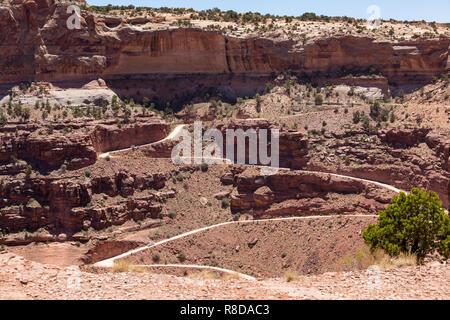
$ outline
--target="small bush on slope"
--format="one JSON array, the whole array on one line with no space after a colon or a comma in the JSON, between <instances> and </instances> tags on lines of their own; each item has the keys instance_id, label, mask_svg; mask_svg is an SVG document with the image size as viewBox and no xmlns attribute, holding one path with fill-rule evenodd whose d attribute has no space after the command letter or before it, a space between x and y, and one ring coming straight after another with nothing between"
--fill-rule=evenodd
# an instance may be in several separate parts
<instances>
[{"instance_id":1,"label":"small bush on slope","mask_svg":"<svg viewBox=\"0 0 450 320\"><path fill-rule=\"evenodd\" d=\"M417 188L413 188L410 194L401 193L393 197L391 203L386 210L379 212L378 225L369 225L367 229L363 232L363 237L366 243L370 244L372 249L380 248L386 251L390 256L396 256L403 252L417 255L418 262L422 262L425 256L437 249L440 254L447 260L450 252L450 218L445 212L439 199L436 193L432 191L428 193Z\"/></svg>"}]
</instances>

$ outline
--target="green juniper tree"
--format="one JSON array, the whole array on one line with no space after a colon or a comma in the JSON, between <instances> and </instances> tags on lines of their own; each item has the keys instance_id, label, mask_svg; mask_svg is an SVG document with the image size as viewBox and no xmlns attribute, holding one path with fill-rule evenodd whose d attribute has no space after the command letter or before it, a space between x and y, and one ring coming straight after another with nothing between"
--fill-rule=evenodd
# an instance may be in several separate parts
<instances>
[{"instance_id":1,"label":"green juniper tree","mask_svg":"<svg viewBox=\"0 0 450 320\"><path fill-rule=\"evenodd\" d=\"M393 197L391 203L386 210L380 212L377 225L370 224L364 232L363 237L366 243L370 244L372 249L381 248L391 256L395 256L403 252L417 255L418 262L422 263L426 255L436 250L447 260L450 252L450 219L448 215L445 211L436 193L432 191L428 193L418 188L413 188L410 194L401 193Z\"/></svg>"}]
</instances>

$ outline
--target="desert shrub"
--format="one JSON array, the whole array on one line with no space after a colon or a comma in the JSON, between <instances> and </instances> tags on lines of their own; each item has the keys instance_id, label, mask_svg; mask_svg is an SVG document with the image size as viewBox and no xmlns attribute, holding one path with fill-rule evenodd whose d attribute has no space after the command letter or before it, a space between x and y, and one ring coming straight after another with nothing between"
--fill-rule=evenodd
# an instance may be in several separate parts
<instances>
[{"instance_id":1,"label":"desert shrub","mask_svg":"<svg viewBox=\"0 0 450 320\"><path fill-rule=\"evenodd\" d=\"M158 253L154 253L153 255L152 253L152 260L154 263L158 263L160 260L160 255Z\"/></svg>"},{"instance_id":2,"label":"desert shrub","mask_svg":"<svg viewBox=\"0 0 450 320\"><path fill-rule=\"evenodd\" d=\"M315 97L315 105L322 105L323 102L323 98L321 94L317 94Z\"/></svg>"},{"instance_id":3,"label":"desert shrub","mask_svg":"<svg viewBox=\"0 0 450 320\"><path fill-rule=\"evenodd\" d=\"M114 261L113 272L118 273L122 272L126 272L130 271L130 264L126 261L118 260L120 261Z\"/></svg>"},{"instance_id":4,"label":"desert shrub","mask_svg":"<svg viewBox=\"0 0 450 320\"><path fill-rule=\"evenodd\" d=\"M228 198L223 198L221 204L222 208L227 209L230 203L230 202Z\"/></svg>"},{"instance_id":5,"label":"desert shrub","mask_svg":"<svg viewBox=\"0 0 450 320\"><path fill-rule=\"evenodd\" d=\"M352 86L350 90L348 91L347 95L350 96L354 96L355 92L355 88Z\"/></svg>"},{"instance_id":6,"label":"desert shrub","mask_svg":"<svg viewBox=\"0 0 450 320\"><path fill-rule=\"evenodd\" d=\"M442 74L441 79L443 82L448 83L449 81L449 76L446 74Z\"/></svg>"},{"instance_id":7,"label":"desert shrub","mask_svg":"<svg viewBox=\"0 0 450 320\"><path fill-rule=\"evenodd\" d=\"M25 172L26 179L29 179L30 178L33 171L32 170L32 166L30 165L26 165Z\"/></svg>"},{"instance_id":8,"label":"desert shrub","mask_svg":"<svg viewBox=\"0 0 450 320\"><path fill-rule=\"evenodd\" d=\"M359 111L355 111L354 113L353 111L353 122L354 124L358 124L361 120L361 115Z\"/></svg>"},{"instance_id":9,"label":"desert shrub","mask_svg":"<svg viewBox=\"0 0 450 320\"><path fill-rule=\"evenodd\" d=\"M27 203L27 207L32 207L39 206L39 203L34 198L30 198Z\"/></svg>"},{"instance_id":10,"label":"desert shrub","mask_svg":"<svg viewBox=\"0 0 450 320\"><path fill-rule=\"evenodd\" d=\"M391 203L386 210L380 212L377 225L370 224L364 232L363 237L366 243L370 244L372 249L380 248L386 251L390 256L397 256L401 253L416 254L418 262L421 263L426 255L437 250L446 260L450 252L450 219L446 213L436 193L432 191L428 193L418 188L413 188L410 194L401 193L393 197Z\"/></svg>"},{"instance_id":11,"label":"desert shrub","mask_svg":"<svg viewBox=\"0 0 450 320\"><path fill-rule=\"evenodd\" d=\"M298 275L297 273L290 271L286 271L285 276L286 283L287 282L299 281L301 279Z\"/></svg>"},{"instance_id":12,"label":"desert shrub","mask_svg":"<svg viewBox=\"0 0 450 320\"><path fill-rule=\"evenodd\" d=\"M379 102L375 102L374 104L370 106L370 115L373 119L377 119L381 111L381 108Z\"/></svg>"},{"instance_id":13,"label":"desert shrub","mask_svg":"<svg viewBox=\"0 0 450 320\"><path fill-rule=\"evenodd\" d=\"M185 254L182 252L180 252L177 256L178 260L182 263L186 260Z\"/></svg>"},{"instance_id":14,"label":"desert shrub","mask_svg":"<svg viewBox=\"0 0 450 320\"><path fill-rule=\"evenodd\" d=\"M362 247L358 248L356 252L342 257L333 265L333 271L340 272L345 271L367 269L371 266L377 266L381 270L387 270L404 266L417 266L417 256L413 254L400 253L398 256L392 257L387 254L384 250L380 249L371 250L367 245Z\"/></svg>"},{"instance_id":15,"label":"desert shrub","mask_svg":"<svg viewBox=\"0 0 450 320\"><path fill-rule=\"evenodd\" d=\"M91 175L91 171L88 169L86 169L85 172L84 171L86 177L89 178Z\"/></svg>"},{"instance_id":16,"label":"desert shrub","mask_svg":"<svg viewBox=\"0 0 450 320\"><path fill-rule=\"evenodd\" d=\"M390 116L390 122L393 123L395 122L396 118L394 112L392 112Z\"/></svg>"},{"instance_id":17,"label":"desert shrub","mask_svg":"<svg viewBox=\"0 0 450 320\"><path fill-rule=\"evenodd\" d=\"M370 120L368 116L364 116L362 120L362 123L364 130L368 131L372 131L370 130L372 129L370 124Z\"/></svg>"},{"instance_id":18,"label":"desert shrub","mask_svg":"<svg viewBox=\"0 0 450 320\"><path fill-rule=\"evenodd\" d=\"M0 111L0 127L5 126L8 120L6 116L3 112Z\"/></svg>"},{"instance_id":19,"label":"desert shrub","mask_svg":"<svg viewBox=\"0 0 450 320\"><path fill-rule=\"evenodd\" d=\"M22 112L21 116L24 121L26 121L30 118L31 114L31 112L29 108L24 108L22 111Z\"/></svg>"},{"instance_id":20,"label":"desert shrub","mask_svg":"<svg viewBox=\"0 0 450 320\"><path fill-rule=\"evenodd\" d=\"M256 94L255 98L256 102L256 110L259 114L261 111L261 106L262 100L259 94Z\"/></svg>"},{"instance_id":21,"label":"desert shrub","mask_svg":"<svg viewBox=\"0 0 450 320\"><path fill-rule=\"evenodd\" d=\"M177 214L176 212L172 211L169 213L169 217L172 219L176 218Z\"/></svg>"},{"instance_id":22,"label":"desert shrub","mask_svg":"<svg viewBox=\"0 0 450 320\"><path fill-rule=\"evenodd\" d=\"M202 163L201 166L201 171L204 172L208 171L208 164L206 163Z\"/></svg>"}]
</instances>

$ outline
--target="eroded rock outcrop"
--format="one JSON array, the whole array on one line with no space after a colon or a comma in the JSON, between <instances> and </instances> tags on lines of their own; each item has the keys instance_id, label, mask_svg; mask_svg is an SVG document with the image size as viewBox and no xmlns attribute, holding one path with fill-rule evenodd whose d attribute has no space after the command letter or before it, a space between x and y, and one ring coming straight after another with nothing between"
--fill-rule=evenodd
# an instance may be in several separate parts
<instances>
[{"instance_id":1,"label":"eroded rock outcrop","mask_svg":"<svg viewBox=\"0 0 450 320\"><path fill-rule=\"evenodd\" d=\"M444 206L448 208L449 204L449 195L448 190L450 182L450 173L448 169L450 146L450 141L447 135L432 131L428 128L402 128L398 128L371 132L354 130L347 131L342 135L337 135L326 138L311 139L310 144L319 143L326 147L327 154L310 151L311 158L307 166L308 170L336 173L385 183L407 191L414 187L435 191L439 196Z\"/></svg>"},{"instance_id":2,"label":"eroded rock outcrop","mask_svg":"<svg viewBox=\"0 0 450 320\"><path fill-rule=\"evenodd\" d=\"M66 11L68 3L59 3L53 0L15 1L13 5L0 7L0 37L2 44L0 66L0 83L4 84L27 80L68 81L85 81L101 77L112 85L131 94L162 100L176 99L214 80L217 76L225 74L219 82L214 83L214 87L232 87L231 91L251 86L263 86L265 82L256 78L252 82L250 77L288 71L312 75L318 78L335 76L344 70L351 71L362 71L372 68L385 75L390 83L405 84L422 84L430 80L432 76L447 72L450 40L444 37L437 39L420 39L395 43L377 41L371 38L351 35L336 36L302 44L300 40L282 40L263 38L237 38L214 32L190 28L171 28L167 30L134 27L151 21L136 18L126 22L123 18L104 17L88 12L82 12L80 29L69 30L65 24L70 15ZM166 92L167 98L161 91L170 83L181 82L191 85L181 92ZM190 81L198 74L215 76L203 83ZM127 88L123 88L123 83L113 82L118 79L135 81ZM235 86L233 77L243 74L249 76L248 80L238 77ZM131 80L129 75L140 76Z\"/></svg>"},{"instance_id":3,"label":"eroded rock outcrop","mask_svg":"<svg viewBox=\"0 0 450 320\"><path fill-rule=\"evenodd\" d=\"M0 162L6 163L11 161L11 157L33 161L48 167L59 167L67 160L67 169L75 169L95 163L96 159L96 153L89 136L81 133L67 135L61 132L47 135L37 131L33 133L24 131L19 132L17 136L14 135L2 136L0 150Z\"/></svg>"},{"instance_id":4,"label":"eroded rock outcrop","mask_svg":"<svg viewBox=\"0 0 450 320\"><path fill-rule=\"evenodd\" d=\"M253 215L276 216L301 216L306 215L356 213L365 214L376 214L378 210L382 211L395 193L362 181L357 181L347 178L342 178L326 174L313 173L300 171L288 171L281 168L277 174L266 176L260 174L257 169L249 168L240 173L234 172L234 183L236 188L231 195L231 210L236 213L248 212Z\"/></svg>"},{"instance_id":5,"label":"eroded rock outcrop","mask_svg":"<svg viewBox=\"0 0 450 320\"><path fill-rule=\"evenodd\" d=\"M307 137L302 132L279 130L279 166L287 168L300 169L306 166L309 159L308 154L308 150L309 142ZM233 121L217 124L216 126L223 134L224 137L226 137L228 129L235 130L243 129L243 133L249 133L252 129L258 134L257 143L258 151L260 141L259 134L259 130L263 129L267 130L267 153L270 157L271 149L272 129L276 129L274 125L270 120L231 120ZM249 140L246 138L245 145L245 163L249 164ZM238 140L235 138L235 151L234 160L238 159ZM261 164L261 159L258 157L256 164Z\"/></svg>"},{"instance_id":6,"label":"eroded rock outcrop","mask_svg":"<svg viewBox=\"0 0 450 320\"><path fill-rule=\"evenodd\" d=\"M159 195L153 191L143 195L135 193L144 190L157 190L163 188L168 176L158 173L141 176L137 176L123 172L119 172L111 176L96 177L89 179L76 177L58 178L42 177L26 179L3 181L0 187L0 229L11 233L26 230L34 231L40 228L44 228L52 233L64 232L71 235L91 227L97 230L103 229L113 225L120 225L129 220L133 219L137 221L149 217L158 218L162 207Z\"/></svg>"},{"instance_id":7,"label":"eroded rock outcrop","mask_svg":"<svg viewBox=\"0 0 450 320\"><path fill-rule=\"evenodd\" d=\"M153 119L150 121L140 121L134 124L121 127L114 125L97 125L90 135L94 149L98 152L103 152L122 149L135 145L147 144L164 139L169 134L170 126L166 122L159 119Z\"/></svg>"}]
</instances>

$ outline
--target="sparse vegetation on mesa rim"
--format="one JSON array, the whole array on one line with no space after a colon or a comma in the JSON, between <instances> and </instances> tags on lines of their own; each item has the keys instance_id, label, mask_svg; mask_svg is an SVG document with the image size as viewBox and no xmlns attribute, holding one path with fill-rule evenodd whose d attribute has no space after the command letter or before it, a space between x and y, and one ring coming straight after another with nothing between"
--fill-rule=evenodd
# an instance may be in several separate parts
<instances>
[{"instance_id":1,"label":"sparse vegetation on mesa rim","mask_svg":"<svg viewBox=\"0 0 450 320\"><path fill-rule=\"evenodd\" d=\"M409 38L413 40L421 38L433 38L450 34L450 24L441 24L433 22L419 21L411 21L383 20L381 28L367 28L366 20L343 16L332 17L308 12L302 13L296 16L263 14L256 12L250 12L240 13L232 10L224 11L216 8L198 11L191 8L172 8L164 7L160 8L110 5L106 6L93 6L81 5L82 11L103 15L134 18L139 17L154 19L171 26L207 29L207 30L238 35L254 33L267 34L276 33L281 30L284 36L301 41L305 44L309 39L316 38L314 29L327 33L322 27L329 25L328 32L339 34L375 35L393 40L404 40ZM308 29L308 24L313 24L316 28Z\"/></svg>"},{"instance_id":2,"label":"sparse vegetation on mesa rim","mask_svg":"<svg viewBox=\"0 0 450 320\"><path fill-rule=\"evenodd\" d=\"M256 12L252 12L240 13L233 10L229 10L223 11L216 7L211 9L197 11L191 8L176 8L162 7L158 8L152 7L130 5L124 6L112 5L110 4L106 6L81 5L82 10L104 14L117 13L118 10L121 14L129 13L132 16L145 14L149 14L153 16L158 13L180 15L189 14L191 19L208 20L217 22L221 21L225 22L248 23L264 23L270 20L292 22L294 19L302 21L316 21L329 22L344 21L349 23L364 22L364 19L358 19L346 16L336 16L318 15L312 12L306 12L298 16L263 14ZM436 22L430 22L430 27L436 28ZM403 22L391 19L388 21L397 22ZM450 28L450 24L444 24L445 26ZM423 19L421 22L426 23ZM409 22L405 20L404 23Z\"/></svg>"}]
</instances>

